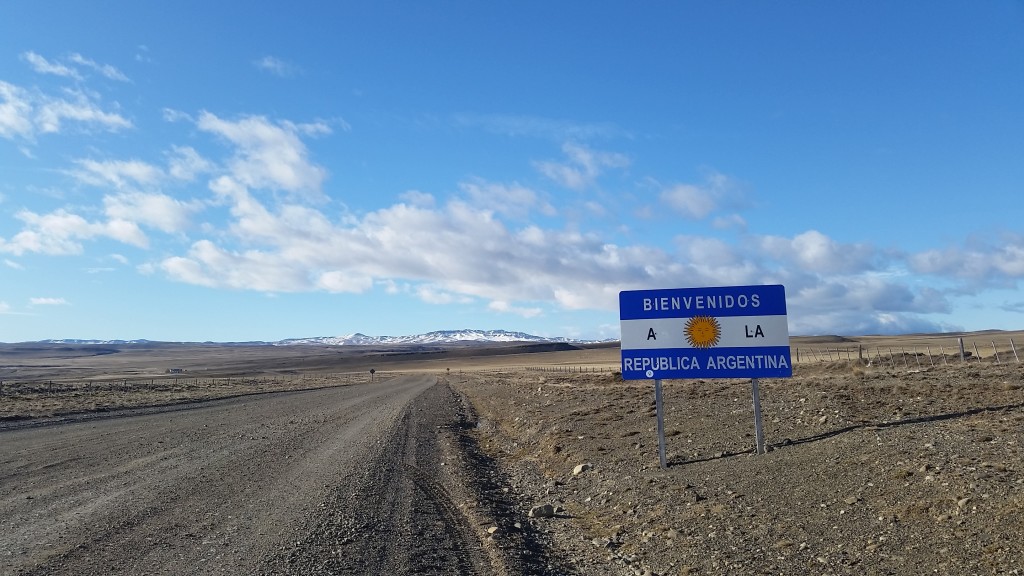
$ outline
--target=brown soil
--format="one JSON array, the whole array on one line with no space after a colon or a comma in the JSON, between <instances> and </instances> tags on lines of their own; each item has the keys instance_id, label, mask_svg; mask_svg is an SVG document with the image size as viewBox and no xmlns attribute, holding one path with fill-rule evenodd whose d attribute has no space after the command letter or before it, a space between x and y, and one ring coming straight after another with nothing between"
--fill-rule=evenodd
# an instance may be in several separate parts
<instances>
[{"instance_id":1,"label":"brown soil","mask_svg":"<svg viewBox=\"0 0 1024 576\"><path fill-rule=\"evenodd\" d=\"M953 365L911 371L864 367L856 363L838 362L798 368L794 378L759 382L768 454L755 455L750 381L666 381L664 396L669 468L659 467L653 387L648 381L623 382L611 375L502 372L461 375L454 387L469 398L479 415L479 444L500 462L523 503L551 503L564 509L562 517L539 520L582 574L1000 574L1024 572L1024 369L1019 365ZM593 468L574 476L575 466L590 463Z\"/></svg>"},{"instance_id":2,"label":"brown soil","mask_svg":"<svg viewBox=\"0 0 1024 576\"><path fill-rule=\"evenodd\" d=\"M477 355L469 351L389 352L213 347L116 348L110 351L0 348L0 467L7 522L0 534L0 548L19 555L18 563L0 553L0 574L16 573L55 553L64 567L39 563L37 573L135 572L126 556L107 563L98 551L162 532L159 524L192 526L205 504L180 509L146 498L160 491L137 491L142 508L118 508L120 487L178 479L176 498L209 499L230 519L237 486L252 484L245 471L253 462L283 477L293 473L295 455L317 454L321 441L331 457L362 463L321 469L316 459L300 461L321 471L302 486L282 489L303 509L305 521L290 522L281 539L234 539L235 566L212 563L207 568L232 573L343 573L380 568L398 573L599 574L1024 574L1024 365L1014 362L1012 334L998 334L1002 364L993 356L961 364L950 337L856 338L793 342L800 355L793 378L759 382L768 454L755 455L750 380L671 380L663 382L668 469L659 466L653 386L649 381L622 381L613 374L619 351L612 347L530 353L512 347ZM325 394L340 401L365 387L372 366L384 392L399 371L442 381L415 396L379 395L392 415L382 420L376 410L352 412L378 422L381 434L362 442L374 449L355 453L347 415L326 428L301 414L350 409L346 404L299 408L298 399ZM209 464L200 462L210 447L199 424L206 407L226 410L218 421L232 424ZM85 490L108 494L87 510L71 507L64 518L51 512ZM187 540L170 538L164 556L151 551L154 566L171 567ZM162 457L164 449L185 450L166 459L159 477L128 464ZM72 433L98 434L121 444L65 442ZM220 471L199 487L189 484L207 464ZM297 415L277 414L280 398L295 398ZM531 507L551 503L555 517L528 517ZM281 420L281 432L257 434L249 428ZM318 386L332 389L292 395L263 393ZM35 526L36 536L20 541L11 527ZM245 405L271 410L255 422ZM62 483L92 483L98 478L110 481L66 490ZM67 455L34 449L55 442ZM44 497L27 492L31 486L50 486ZM183 377L165 374L171 366L187 370ZM276 488L267 485L264 501L274 501ZM179 404L227 396L237 400ZM124 427L139 427L133 434L114 433ZM116 526L93 534L88 526ZM160 435L182 438L169 444Z\"/></svg>"}]
</instances>

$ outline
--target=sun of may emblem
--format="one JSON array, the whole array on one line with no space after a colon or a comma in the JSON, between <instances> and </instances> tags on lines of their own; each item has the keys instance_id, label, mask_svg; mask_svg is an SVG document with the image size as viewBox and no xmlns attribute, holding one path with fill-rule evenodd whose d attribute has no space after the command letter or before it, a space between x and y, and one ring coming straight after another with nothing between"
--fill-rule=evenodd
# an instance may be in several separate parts
<instances>
[{"instance_id":1,"label":"sun of may emblem","mask_svg":"<svg viewBox=\"0 0 1024 576\"><path fill-rule=\"evenodd\" d=\"M709 316L693 316L687 322L685 328L686 338L689 344L696 348L709 348L718 344L721 336L721 328L717 319Z\"/></svg>"}]
</instances>

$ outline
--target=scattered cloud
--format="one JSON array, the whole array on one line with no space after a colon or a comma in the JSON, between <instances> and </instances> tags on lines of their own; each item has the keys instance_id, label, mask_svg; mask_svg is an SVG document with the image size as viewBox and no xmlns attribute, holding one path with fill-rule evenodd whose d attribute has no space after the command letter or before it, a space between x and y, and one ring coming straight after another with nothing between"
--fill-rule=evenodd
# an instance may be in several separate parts
<instances>
[{"instance_id":1,"label":"scattered cloud","mask_svg":"<svg viewBox=\"0 0 1024 576\"><path fill-rule=\"evenodd\" d=\"M35 131L35 125L33 119L33 107L32 96L25 90L19 87L0 80L0 137L11 139L18 137L27 138L32 136Z\"/></svg>"},{"instance_id":2,"label":"scattered cloud","mask_svg":"<svg viewBox=\"0 0 1024 576\"><path fill-rule=\"evenodd\" d=\"M754 239L755 249L764 256L781 264L795 267L801 270L823 274L850 273L872 271L878 269L876 262L880 255L878 249L866 244L840 244L817 230L810 230L792 237L761 236Z\"/></svg>"},{"instance_id":3,"label":"scattered cloud","mask_svg":"<svg viewBox=\"0 0 1024 576\"><path fill-rule=\"evenodd\" d=\"M41 306L64 305L70 304L63 298L41 297L34 297L29 299L32 306Z\"/></svg>"},{"instance_id":4,"label":"scattered cloud","mask_svg":"<svg viewBox=\"0 0 1024 576\"><path fill-rule=\"evenodd\" d=\"M150 187L158 183L165 176L160 168L148 163L138 160L114 160L100 161L88 159L79 159L72 162L79 168L68 171L72 176L83 183L96 186L111 186L116 189L121 189L139 187Z\"/></svg>"},{"instance_id":5,"label":"scattered cloud","mask_svg":"<svg viewBox=\"0 0 1024 576\"><path fill-rule=\"evenodd\" d=\"M532 307L519 307L511 305L508 301L491 301L488 305L488 309L494 311L504 313L509 313L521 316L525 318L531 318L539 316L543 313L542 308Z\"/></svg>"},{"instance_id":6,"label":"scattered cloud","mask_svg":"<svg viewBox=\"0 0 1024 576\"><path fill-rule=\"evenodd\" d=\"M0 314L7 314L11 313L11 309L10 305L6 302L4 301L0 301Z\"/></svg>"},{"instance_id":7,"label":"scattered cloud","mask_svg":"<svg viewBox=\"0 0 1024 576\"><path fill-rule=\"evenodd\" d=\"M81 91L73 90L67 90L65 98L45 98L36 106L35 115L35 124L38 130L43 133L55 133L60 131L64 121L73 121L83 125L93 126L109 131L115 131L131 128L133 123L116 113L103 111L94 101L92 97Z\"/></svg>"},{"instance_id":8,"label":"scattered cloud","mask_svg":"<svg viewBox=\"0 0 1024 576\"><path fill-rule=\"evenodd\" d=\"M13 254L17 256L27 253L37 253L49 255L67 255L78 254L83 251L83 241L104 237L138 247L148 247L148 240L135 223L124 220L114 219L103 222L91 222L80 216L62 209L43 215L26 210L17 213L15 217L24 223L23 229L8 240L0 237L0 252Z\"/></svg>"},{"instance_id":9,"label":"scattered cloud","mask_svg":"<svg viewBox=\"0 0 1024 576\"><path fill-rule=\"evenodd\" d=\"M556 215L556 209L548 202L541 200L537 192L517 183L508 184L488 182L481 179L460 183L460 188L474 206L518 219L525 219L535 210L545 216L552 216Z\"/></svg>"},{"instance_id":10,"label":"scattered cloud","mask_svg":"<svg viewBox=\"0 0 1024 576\"><path fill-rule=\"evenodd\" d=\"M908 260L910 269L917 273L954 278L971 284L986 283L996 280L1012 283L1024 279L1024 236L1016 235L1006 235L997 243L973 242L971 246L949 248L941 250L929 250L911 255Z\"/></svg>"},{"instance_id":11,"label":"scattered cloud","mask_svg":"<svg viewBox=\"0 0 1024 576\"><path fill-rule=\"evenodd\" d=\"M97 72L108 79L123 82L130 82L129 78L114 66L107 64L100 64L77 53L73 53L68 57L71 62L84 66Z\"/></svg>"},{"instance_id":12,"label":"scattered cloud","mask_svg":"<svg viewBox=\"0 0 1024 576\"><path fill-rule=\"evenodd\" d=\"M127 192L104 197L104 212L113 221L122 221L149 226L166 233L183 232L190 224L192 216L202 210L202 205L199 201L185 202L161 193Z\"/></svg>"},{"instance_id":13,"label":"scattered cloud","mask_svg":"<svg viewBox=\"0 0 1024 576\"><path fill-rule=\"evenodd\" d=\"M737 184L730 177L710 170L701 181L649 186L651 202L636 202L634 209L653 219L667 209L692 220L709 220L720 236L679 235L669 247L609 242L608 236L567 226L563 229L542 226L535 216L554 217L566 211L543 192L520 183L467 178L448 199L414 189L401 194L401 202L356 216L338 208L322 191L328 171L313 160L304 139L326 136L344 121L289 122L260 116L223 117L204 111L194 115L165 108L164 120L191 124L225 144L222 156L205 156L190 146L171 146L156 163L138 159L75 159L67 172L83 183L106 190L98 206L67 206L44 214L24 209L14 215L22 229L0 240L0 254L81 254L86 242L104 239L143 249L159 234L173 235L188 246L165 245L135 270L198 286L273 293L294 292L364 293L377 287L390 294L408 294L430 304L479 303L492 312L535 318L547 308L615 310L619 290L651 287L785 283L797 333L924 331L947 327L927 318L950 311L950 294L887 272L900 268L959 282L1015 282L1024 277L1024 238L1011 236L989 245L978 244L905 255L867 243L843 243L813 228L791 235L753 235L738 212ZM72 123L94 129L130 128L130 121L103 109L93 94L67 89L56 98L0 81L0 137L29 140ZM630 168L628 156L595 149L572 140L562 145L563 160L533 163L539 174L570 190L591 190L608 172ZM576 200L571 209L602 218L614 216L615 206ZM98 72L102 67L74 54L69 62ZM207 210L229 218L223 226L202 220ZM555 129L523 120L521 133ZM39 298L32 305L68 304L61 299ZM35 67L52 68L61 64L32 58ZM193 199L176 197L173 189L187 187ZM1022 303L1006 303L1004 310L1023 311ZM126 266L129 258L115 254L109 258ZM21 264L6 258L7 268L19 269Z\"/></svg>"},{"instance_id":14,"label":"scattered cloud","mask_svg":"<svg viewBox=\"0 0 1024 576\"><path fill-rule=\"evenodd\" d=\"M403 201L413 206L424 208L431 208L435 206L436 200L434 196L428 193L416 190L410 190L401 194L400 197Z\"/></svg>"},{"instance_id":15,"label":"scattered cloud","mask_svg":"<svg viewBox=\"0 0 1024 576\"><path fill-rule=\"evenodd\" d=\"M136 62L144 63L153 62L149 54L149 49L147 45L138 45L136 51L134 58Z\"/></svg>"},{"instance_id":16,"label":"scattered cloud","mask_svg":"<svg viewBox=\"0 0 1024 576\"><path fill-rule=\"evenodd\" d=\"M128 77L115 67L108 64L101 64L78 53L72 53L66 59L70 64L58 61L49 60L39 54L32 51L28 51L21 54L21 59L28 63L35 72L42 74L48 74L79 81L84 79L83 74L74 65L90 69L108 79L123 82L129 82Z\"/></svg>"},{"instance_id":17,"label":"scattered cloud","mask_svg":"<svg viewBox=\"0 0 1024 576\"><path fill-rule=\"evenodd\" d=\"M310 161L307 148L299 137L302 133L309 134L308 130L290 123L275 123L262 116L248 116L235 121L224 120L209 112L202 112L197 122L198 129L220 136L235 146L235 156L228 162L234 178L246 186L257 188L270 188L305 194L322 199L321 186L326 177L326 170ZM318 129L329 132L329 128L322 126Z\"/></svg>"},{"instance_id":18,"label":"scattered cloud","mask_svg":"<svg viewBox=\"0 0 1024 576\"><path fill-rule=\"evenodd\" d=\"M168 154L168 167L167 171L170 176L178 180L187 181L193 181L197 176L211 172L215 169L214 163L202 157L195 149L185 146L173 146L171 150Z\"/></svg>"},{"instance_id":19,"label":"scattered cloud","mask_svg":"<svg viewBox=\"0 0 1024 576\"><path fill-rule=\"evenodd\" d=\"M24 266L17 262L13 261L9 259L4 259L4 264L8 267L13 269L20 270L24 269Z\"/></svg>"},{"instance_id":20,"label":"scattered cloud","mask_svg":"<svg viewBox=\"0 0 1024 576\"><path fill-rule=\"evenodd\" d=\"M287 77L292 76L297 72L297 68L293 65L279 58L271 56L266 56L254 61L253 65L259 69L280 77Z\"/></svg>"},{"instance_id":21,"label":"scattered cloud","mask_svg":"<svg viewBox=\"0 0 1024 576\"><path fill-rule=\"evenodd\" d=\"M129 120L114 112L109 112L102 109L94 96L80 90L67 89L59 97L49 96L34 90L29 90L0 80L0 137L9 139L20 138L32 140L37 134L50 134L59 132L70 122L87 129L115 131L131 128L132 124Z\"/></svg>"},{"instance_id":22,"label":"scattered cloud","mask_svg":"<svg viewBox=\"0 0 1024 576\"><path fill-rule=\"evenodd\" d=\"M195 121L191 115L185 112L169 108L163 108L161 112L164 120L168 122L183 122L194 123Z\"/></svg>"},{"instance_id":23,"label":"scattered cloud","mask_svg":"<svg viewBox=\"0 0 1024 576\"><path fill-rule=\"evenodd\" d=\"M707 190L697 186L688 184L678 184L667 189L661 193L661 200L674 210L689 219L700 220L708 216L717 206L713 194Z\"/></svg>"},{"instance_id":24,"label":"scattered cloud","mask_svg":"<svg viewBox=\"0 0 1024 576\"><path fill-rule=\"evenodd\" d=\"M534 163L534 167L542 174L560 185L573 190L583 190L593 185L598 177L608 168L624 168L630 166L630 161L627 156L617 153L596 151L577 143L569 142L561 147L568 159L562 162L548 161L539 161Z\"/></svg>"},{"instance_id":25,"label":"scattered cloud","mask_svg":"<svg viewBox=\"0 0 1024 576\"><path fill-rule=\"evenodd\" d=\"M57 62L52 62L40 55L31 51L21 53L21 58L28 63L35 72L42 74L49 74L81 81L82 77L76 69Z\"/></svg>"},{"instance_id":26,"label":"scattered cloud","mask_svg":"<svg viewBox=\"0 0 1024 576\"><path fill-rule=\"evenodd\" d=\"M738 186L730 177L713 170L707 170L704 180L701 184L681 183L666 186L658 196L662 202L675 212L691 220L703 220L714 212L738 202ZM745 228L746 224L742 217L737 214L717 217L712 224L719 228Z\"/></svg>"}]
</instances>

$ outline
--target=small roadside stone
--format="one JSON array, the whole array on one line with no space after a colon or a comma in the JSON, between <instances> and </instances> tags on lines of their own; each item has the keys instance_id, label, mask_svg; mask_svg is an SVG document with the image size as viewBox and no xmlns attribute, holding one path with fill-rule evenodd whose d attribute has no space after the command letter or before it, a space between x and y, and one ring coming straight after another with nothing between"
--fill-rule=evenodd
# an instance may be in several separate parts
<instances>
[{"instance_id":1,"label":"small roadside stone","mask_svg":"<svg viewBox=\"0 0 1024 576\"><path fill-rule=\"evenodd\" d=\"M575 477L583 473L592 469L593 468L592 464L584 463L585 464L580 464L575 467L572 472Z\"/></svg>"},{"instance_id":2,"label":"small roadside stone","mask_svg":"<svg viewBox=\"0 0 1024 576\"><path fill-rule=\"evenodd\" d=\"M556 512L555 507L551 504L543 504L532 507L528 513L528 517L533 518L550 518L555 516Z\"/></svg>"}]
</instances>

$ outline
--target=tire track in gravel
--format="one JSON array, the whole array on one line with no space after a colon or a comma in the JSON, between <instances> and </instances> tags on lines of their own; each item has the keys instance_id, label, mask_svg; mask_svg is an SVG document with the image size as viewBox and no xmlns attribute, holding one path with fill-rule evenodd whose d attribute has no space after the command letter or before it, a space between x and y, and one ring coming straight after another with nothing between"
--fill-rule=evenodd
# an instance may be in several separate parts
<instances>
[{"instance_id":1,"label":"tire track in gravel","mask_svg":"<svg viewBox=\"0 0 1024 576\"><path fill-rule=\"evenodd\" d=\"M411 403L385 443L379 444L366 468L343 479L325 501L323 514L312 520L306 528L306 538L270 563L266 574L389 574L462 575L502 573L485 551L481 540L444 485L455 477L443 467L455 464L444 457L438 445L439 430L451 424L456 408L450 400L450 390L439 384L424 392Z\"/></svg>"}]
</instances>

